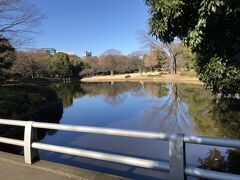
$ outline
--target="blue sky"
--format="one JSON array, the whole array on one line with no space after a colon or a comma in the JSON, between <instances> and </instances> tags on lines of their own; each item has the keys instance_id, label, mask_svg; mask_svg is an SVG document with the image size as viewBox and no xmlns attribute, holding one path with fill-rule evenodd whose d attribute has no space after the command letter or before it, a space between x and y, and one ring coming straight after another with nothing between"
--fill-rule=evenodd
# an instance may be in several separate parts
<instances>
[{"instance_id":1,"label":"blue sky","mask_svg":"<svg viewBox=\"0 0 240 180\"><path fill-rule=\"evenodd\" d=\"M135 50L141 49L141 44L139 43L137 31L143 29L147 30L147 22L148 16L147 7L145 4L144 0L31 0L30 2L35 4L41 12L47 15L47 19L45 19L39 28L41 33L34 37L35 43L33 44L34 48L52 47L58 50L63 50L76 53L78 55L83 51L87 50L93 52L93 55L99 55L104 51L111 48L117 49L121 51L125 54L127 54Z\"/></svg>"}]
</instances>

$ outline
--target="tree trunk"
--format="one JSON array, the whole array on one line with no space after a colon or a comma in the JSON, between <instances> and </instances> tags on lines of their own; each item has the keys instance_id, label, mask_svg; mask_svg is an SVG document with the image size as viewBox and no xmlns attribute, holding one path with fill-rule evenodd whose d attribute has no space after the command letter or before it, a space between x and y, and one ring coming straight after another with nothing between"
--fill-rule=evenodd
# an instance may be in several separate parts
<instances>
[{"instance_id":1,"label":"tree trunk","mask_svg":"<svg viewBox=\"0 0 240 180\"><path fill-rule=\"evenodd\" d=\"M177 74L177 62L175 61L177 61L175 56L174 58L174 74Z\"/></svg>"},{"instance_id":2,"label":"tree trunk","mask_svg":"<svg viewBox=\"0 0 240 180\"><path fill-rule=\"evenodd\" d=\"M112 70L110 70L110 75L113 76L114 75L114 71Z\"/></svg>"},{"instance_id":3,"label":"tree trunk","mask_svg":"<svg viewBox=\"0 0 240 180\"><path fill-rule=\"evenodd\" d=\"M177 61L175 56L173 56L171 66L171 72L172 74L176 74L177 72L177 62L175 61Z\"/></svg>"}]
</instances>

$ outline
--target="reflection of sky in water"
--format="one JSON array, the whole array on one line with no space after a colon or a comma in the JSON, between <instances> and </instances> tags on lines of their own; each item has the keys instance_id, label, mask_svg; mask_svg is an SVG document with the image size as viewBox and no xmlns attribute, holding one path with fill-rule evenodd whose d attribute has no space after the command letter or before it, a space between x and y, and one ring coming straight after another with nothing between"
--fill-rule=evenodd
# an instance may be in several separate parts
<instances>
[{"instance_id":1,"label":"reflection of sky in water","mask_svg":"<svg viewBox=\"0 0 240 180\"><path fill-rule=\"evenodd\" d=\"M147 84L143 86L139 83L137 88L130 88L125 91L119 89L120 93L111 90L111 95L102 93L87 94L79 98L75 98L71 106L65 108L61 121L62 124L71 124L92 126L118 128L127 129L173 133L198 134L195 129L196 125L192 117L189 112L189 107L186 101L181 98L181 92L177 85L171 84L164 85L160 84ZM110 136L69 132L59 131L52 136L46 136L43 142L65 146L87 149L98 151L113 153L150 159L168 161L168 143L162 141ZM115 174L125 176L129 176L136 179L146 179L160 177L166 177L166 175L156 171L146 170L140 168L136 168L105 162L55 153L45 152L41 152L41 158L86 168ZM197 164L198 157L204 157L211 148L208 146L201 146L201 151L199 151L199 145L187 145L187 162L191 164Z\"/></svg>"}]
</instances>

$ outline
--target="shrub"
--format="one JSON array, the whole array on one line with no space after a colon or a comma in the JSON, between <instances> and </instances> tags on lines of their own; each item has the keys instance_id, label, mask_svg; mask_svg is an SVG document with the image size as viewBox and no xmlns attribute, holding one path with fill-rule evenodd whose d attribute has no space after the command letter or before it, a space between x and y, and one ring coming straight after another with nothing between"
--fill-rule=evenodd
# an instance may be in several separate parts
<instances>
[{"instance_id":1,"label":"shrub","mask_svg":"<svg viewBox=\"0 0 240 180\"><path fill-rule=\"evenodd\" d=\"M212 89L213 93L217 93L221 92L223 96L233 95L231 96L233 96L240 92L240 69L233 66L227 64L227 60L217 57L213 57L207 65L205 65L203 69L199 72L200 78L206 85L204 86L207 88Z\"/></svg>"}]
</instances>

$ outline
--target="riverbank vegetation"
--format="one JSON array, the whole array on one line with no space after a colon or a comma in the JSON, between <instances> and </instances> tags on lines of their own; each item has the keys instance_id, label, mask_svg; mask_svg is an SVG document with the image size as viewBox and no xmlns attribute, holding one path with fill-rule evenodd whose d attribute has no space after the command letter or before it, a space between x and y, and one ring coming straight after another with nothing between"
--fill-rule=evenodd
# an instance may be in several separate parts
<instances>
[{"instance_id":1,"label":"riverbank vegetation","mask_svg":"<svg viewBox=\"0 0 240 180\"><path fill-rule=\"evenodd\" d=\"M149 33L164 44L169 44L174 43L176 37L183 41L185 45L189 47L197 54L196 69L201 80L205 83L205 87L211 89L215 93L222 93L223 96L230 96L234 97L235 95L240 93L240 58L239 54L240 50L240 33L239 29L240 25L240 9L239 11L240 4L238 0L227 1L223 0L212 0L208 1L204 0L191 1L179 0L174 1L162 0L157 1L153 0L146 0L146 4L149 8L150 17L149 20L150 29Z\"/></svg>"}]
</instances>

